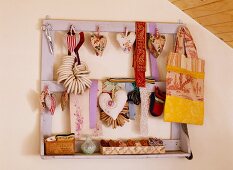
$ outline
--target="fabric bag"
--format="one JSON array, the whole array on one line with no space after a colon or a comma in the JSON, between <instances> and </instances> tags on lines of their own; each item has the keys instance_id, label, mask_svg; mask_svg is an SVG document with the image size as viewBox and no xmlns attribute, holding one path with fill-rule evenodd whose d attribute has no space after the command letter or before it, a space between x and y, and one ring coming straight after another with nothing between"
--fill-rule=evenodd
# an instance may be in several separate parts
<instances>
[{"instance_id":1,"label":"fabric bag","mask_svg":"<svg viewBox=\"0 0 233 170\"><path fill-rule=\"evenodd\" d=\"M205 63L203 59L198 58L196 47L194 43L193 39L187 27L181 26L178 30L176 39L175 52L169 54L167 66L166 85L166 99L164 111L164 121L201 125L203 124L204 116L204 67Z\"/></svg>"}]
</instances>

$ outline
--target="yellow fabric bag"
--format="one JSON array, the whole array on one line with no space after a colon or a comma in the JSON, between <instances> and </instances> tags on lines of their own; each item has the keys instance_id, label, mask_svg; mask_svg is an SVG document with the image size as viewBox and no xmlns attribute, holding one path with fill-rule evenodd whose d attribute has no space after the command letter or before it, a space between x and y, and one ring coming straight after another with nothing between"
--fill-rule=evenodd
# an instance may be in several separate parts
<instances>
[{"instance_id":1,"label":"yellow fabric bag","mask_svg":"<svg viewBox=\"0 0 233 170\"><path fill-rule=\"evenodd\" d=\"M175 48L175 52L169 54L167 66L166 85L166 99L164 111L164 121L201 125L203 124L204 116L204 67L205 63L203 59L198 58L196 48L191 35L187 27L182 26L178 28Z\"/></svg>"}]
</instances>

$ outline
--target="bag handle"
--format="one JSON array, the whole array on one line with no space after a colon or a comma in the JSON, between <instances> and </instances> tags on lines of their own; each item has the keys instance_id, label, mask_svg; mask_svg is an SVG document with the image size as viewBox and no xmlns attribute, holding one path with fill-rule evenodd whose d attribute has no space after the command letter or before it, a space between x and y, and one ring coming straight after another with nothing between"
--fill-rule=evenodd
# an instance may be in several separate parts
<instances>
[{"instance_id":1,"label":"bag handle","mask_svg":"<svg viewBox=\"0 0 233 170\"><path fill-rule=\"evenodd\" d=\"M197 50L191 34L187 27L183 26L180 26L178 29L176 39L175 45L175 49L174 52L177 53L182 54L189 58L198 58Z\"/></svg>"}]
</instances>

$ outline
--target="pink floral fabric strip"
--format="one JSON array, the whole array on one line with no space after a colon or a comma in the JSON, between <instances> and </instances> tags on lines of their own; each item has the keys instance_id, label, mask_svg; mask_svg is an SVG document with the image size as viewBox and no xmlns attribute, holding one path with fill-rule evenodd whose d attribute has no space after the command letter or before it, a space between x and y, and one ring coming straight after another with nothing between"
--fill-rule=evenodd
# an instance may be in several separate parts
<instances>
[{"instance_id":1,"label":"pink floral fabric strip","mask_svg":"<svg viewBox=\"0 0 233 170\"><path fill-rule=\"evenodd\" d=\"M78 95L71 94L70 97L70 111L71 117L72 117L75 119L71 121L74 121L75 128L75 132L71 132L74 133L75 133L75 137L80 137L83 126L83 123L84 119L81 113L81 111L78 100Z\"/></svg>"},{"instance_id":2,"label":"pink floral fabric strip","mask_svg":"<svg viewBox=\"0 0 233 170\"><path fill-rule=\"evenodd\" d=\"M146 87L140 87L139 90L140 90L141 104L140 121L140 133L142 136L146 136L148 133L148 119L149 103L149 94Z\"/></svg>"}]
</instances>

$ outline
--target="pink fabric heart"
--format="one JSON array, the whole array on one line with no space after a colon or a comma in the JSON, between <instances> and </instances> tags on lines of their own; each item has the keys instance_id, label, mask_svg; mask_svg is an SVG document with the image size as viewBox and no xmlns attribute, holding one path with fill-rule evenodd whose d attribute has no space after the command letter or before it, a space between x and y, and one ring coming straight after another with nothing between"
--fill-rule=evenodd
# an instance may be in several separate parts
<instances>
[{"instance_id":1,"label":"pink fabric heart","mask_svg":"<svg viewBox=\"0 0 233 170\"><path fill-rule=\"evenodd\" d=\"M124 52L129 53L132 49L132 47L136 38L136 36L134 32L131 32L127 34L123 33L118 33L116 39L117 37L117 40L120 46Z\"/></svg>"},{"instance_id":2,"label":"pink fabric heart","mask_svg":"<svg viewBox=\"0 0 233 170\"><path fill-rule=\"evenodd\" d=\"M157 34L155 35L150 34L148 42L148 46L150 53L152 53L155 58L157 58L161 53L164 47L166 39L164 35Z\"/></svg>"},{"instance_id":3,"label":"pink fabric heart","mask_svg":"<svg viewBox=\"0 0 233 170\"><path fill-rule=\"evenodd\" d=\"M107 43L107 41L106 37L102 35L92 34L91 37L91 43L95 51L97 56L102 56L102 55Z\"/></svg>"}]
</instances>

